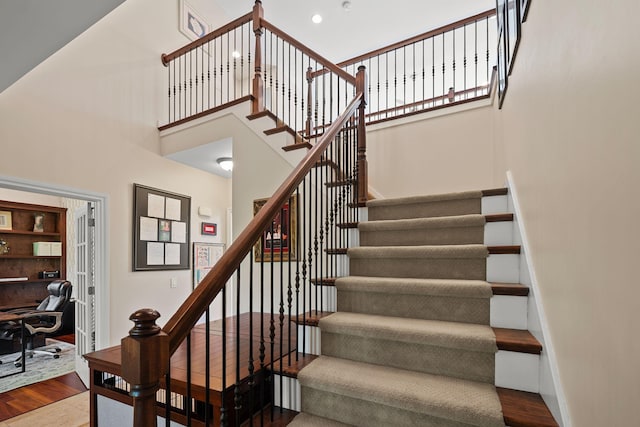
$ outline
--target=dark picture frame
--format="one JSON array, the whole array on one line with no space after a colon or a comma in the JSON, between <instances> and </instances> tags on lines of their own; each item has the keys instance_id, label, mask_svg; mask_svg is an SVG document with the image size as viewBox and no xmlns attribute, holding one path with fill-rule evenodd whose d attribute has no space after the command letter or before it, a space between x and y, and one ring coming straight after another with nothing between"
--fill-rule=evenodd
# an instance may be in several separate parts
<instances>
[{"instance_id":1,"label":"dark picture frame","mask_svg":"<svg viewBox=\"0 0 640 427\"><path fill-rule=\"evenodd\" d=\"M190 269L190 229L191 197L137 184L133 184L133 271L174 270Z\"/></svg>"},{"instance_id":2,"label":"dark picture frame","mask_svg":"<svg viewBox=\"0 0 640 427\"><path fill-rule=\"evenodd\" d=\"M530 4L532 0L520 0L520 22L525 22L527 18Z\"/></svg>"},{"instance_id":3,"label":"dark picture frame","mask_svg":"<svg viewBox=\"0 0 640 427\"><path fill-rule=\"evenodd\" d=\"M507 40L508 36L507 27L507 0L496 0L497 20L496 20L498 29L497 34L497 62L498 96L499 108L502 108L502 106L508 85L508 55Z\"/></svg>"},{"instance_id":4,"label":"dark picture frame","mask_svg":"<svg viewBox=\"0 0 640 427\"><path fill-rule=\"evenodd\" d=\"M520 0L507 0L505 6L506 38L506 42L508 50L508 76L512 73L516 55L520 40L521 31Z\"/></svg>"},{"instance_id":5,"label":"dark picture frame","mask_svg":"<svg viewBox=\"0 0 640 427\"><path fill-rule=\"evenodd\" d=\"M270 226L263 233L262 237L254 246L254 258L255 262L276 262L297 261L297 206L298 202L297 195L293 195L287 203L281 208L280 212L273 219ZM269 199L267 198L254 200L253 205L253 215L255 216Z\"/></svg>"}]
</instances>

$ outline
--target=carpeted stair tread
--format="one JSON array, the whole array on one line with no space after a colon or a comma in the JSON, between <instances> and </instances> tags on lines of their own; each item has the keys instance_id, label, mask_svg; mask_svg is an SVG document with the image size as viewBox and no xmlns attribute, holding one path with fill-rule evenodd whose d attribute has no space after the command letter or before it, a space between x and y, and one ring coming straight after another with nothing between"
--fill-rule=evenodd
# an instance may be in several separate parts
<instances>
[{"instance_id":1,"label":"carpeted stair tread","mask_svg":"<svg viewBox=\"0 0 640 427\"><path fill-rule=\"evenodd\" d=\"M434 245L412 246L408 247L400 246L368 247L359 247L349 248L347 252L350 259L367 258L382 258L386 259L401 258L421 259L432 258L460 259L473 258L486 258L489 253L486 246L478 244L471 244L469 245L450 245L446 246L440 245Z\"/></svg>"},{"instance_id":2,"label":"carpeted stair tread","mask_svg":"<svg viewBox=\"0 0 640 427\"><path fill-rule=\"evenodd\" d=\"M342 423L336 421L321 417L312 415L307 413L300 413L286 426L291 427L351 427L351 425Z\"/></svg>"},{"instance_id":3,"label":"carpeted stair tread","mask_svg":"<svg viewBox=\"0 0 640 427\"><path fill-rule=\"evenodd\" d=\"M430 344L436 346L493 353L497 351L495 336L491 327L483 325L420 319L412 319L343 312L337 312L320 320L319 325L323 332L402 342Z\"/></svg>"},{"instance_id":4,"label":"carpeted stair tread","mask_svg":"<svg viewBox=\"0 0 640 427\"><path fill-rule=\"evenodd\" d=\"M434 375L322 356L300 371L298 378L303 389L303 412L324 416L330 415L317 412L324 412L322 398L330 399L336 396L370 402L382 411L389 407L395 408L409 417L419 414L449 420L452 424L461 423L478 426L504 426L500 403L494 385ZM304 389L318 390L313 401L305 398ZM397 419L397 425L409 425L401 419ZM341 418L346 414L335 414Z\"/></svg>"},{"instance_id":5,"label":"carpeted stair tread","mask_svg":"<svg viewBox=\"0 0 640 427\"><path fill-rule=\"evenodd\" d=\"M455 200L474 199L482 197L482 191L467 191L463 192L444 193L432 195L412 196L396 198L375 199L367 202L367 207L372 208L384 206L409 205L423 203L446 201Z\"/></svg>"},{"instance_id":6,"label":"carpeted stair tread","mask_svg":"<svg viewBox=\"0 0 640 427\"><path fill-rule=\"evenodd\" d=\"M416 295L479 298L491 298L492 294L491 286L487 281L475 280L433 279L407 278L398 278L355 276L348 276L335 279L335 285L339 291L352 291L376 293L381 293L393 295Z\"/></svg>"},{"instance_id":7,"label":"carpeted stair tread","mask_svg":"<svg viewBox=\"0 0 640 427\"><path fill-rule=\"evenodd\" d=\"M484 226L486 221L484 216L479 214L471 214L467 215L459 215L442 217L424 218L415 218L392 220L365 221L358 224L360 232L409 230L430 229L457 227L475 227Z\"/></svg>"},{"instance_id":8,"label":"carpeted stair tread","mask_svg":"<svg viewBox=\"0 0 640 427\"><path fill-rule=\"evenodd\" d=\"M424 196L415 196L390 199L380 199L367 202L369 221L378 220L412 218L437 217L456 215L477 214L481 213L481 203L482 193L478 191L463 192Z\"/></svg>"}]
</instances>

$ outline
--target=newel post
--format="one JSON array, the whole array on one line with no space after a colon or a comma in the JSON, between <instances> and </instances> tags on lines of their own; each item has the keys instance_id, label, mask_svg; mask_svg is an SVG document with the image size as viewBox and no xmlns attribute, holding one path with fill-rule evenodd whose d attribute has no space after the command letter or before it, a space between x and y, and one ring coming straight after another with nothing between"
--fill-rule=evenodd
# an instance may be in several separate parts
<instances>
[{"instance_id":1,"label":"newel post","mask_svg":"<svg viewBox=\"0 0 640 427\"><path fill-rule=\"evenodd\" d=\"M357 128L358 134L357 164L358 172L358 203L366 203L368 196L368 167L366 155L366 131L365 124L366 120L365 113L365 109L368 102L368 87L366 67L362 65L358 67L356 76L356 92L362 93L362 100L359 107L358 122Z\"/></svg>"},{"instance_id":2,"label":"newel post","mask_svg":"<svg viewBox=\"0 0 640 427\"><path fill-rule=\"evenodd\" d=\"M133 398L134 421L133 427L147 427L156 426L156 395L161 379L166 373L169 361L169 342L168 337L155 322L161 315L153 309L141 309L132 314L129 319L134 322L134 327L129 331L129 335L121 340L122 376L131 386L130 394Z\"/></svg>"},{"instance_id":3,"label":"newel post","mask_svg":"<svg viewBox=\"0 0 640 427\"><path fill-rule=\"evenodd\" d=\"M256 0L253 10L253 30L255 37L255 55L254 74L252 90L253 99L252 102L252 113L254 114L264 110L264 100L263 96L264 92L264 86L261 65L262 61L261 38L263 31L262 27L263 11L261 0Z\"/></svg>"}]
</instances>

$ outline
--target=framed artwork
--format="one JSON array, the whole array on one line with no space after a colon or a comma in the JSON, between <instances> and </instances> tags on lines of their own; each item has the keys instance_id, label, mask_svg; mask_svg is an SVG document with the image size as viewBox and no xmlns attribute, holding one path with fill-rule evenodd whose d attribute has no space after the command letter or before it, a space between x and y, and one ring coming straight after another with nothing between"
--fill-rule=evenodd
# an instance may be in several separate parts
<instances>
[{"instance_id":1,"label":"framed artwork","mask_svg":"<svg viewBox=\"0 0 640 427\"><path fill-rule=\"evenodd\" d=\"M168 270L189 269L190 221L190 197L136 184L134 185L133 243L133 271Z\"/></svg>"},{"instance_id":2,"label":"framed artwork","mask_svg":"<svg viewBox=\"0 0 640 427\"><path fill-rule=\"evenodd\" d=\"M508 75L510 75L512 71L515 58L520 39L521 28L520 13L520 0L507 0L506 5L506 13L505 17L506 21L507 39L506 37L508 52Z\"/></svg>"},{"instance_id":3,"label":"framed artwork","mask_svg":"<svg viewBox=\"0 0 640 427\"><path fill-rule=\"evenodd\" d=\"M179 4L180 10L180 21L179 30L191 40L196 40L202 37L208 33L210 29L209 26L199 13L195 11L191 5L184 0L180 0Z\"/></svg>"},{"instance_id":4,"label":"framed artwork","mask_svg":"<svg viewBox=\"0 0 640 427\"><path fill-rule=\"evenodd\" d=\"M12 230L12 215L11 211L0 211L0 230Z\"/></svg>"},{"instance_id":5,"label":"framed artwork","mask_svg":"<svg viewBox=\"0 0 640 427\"><path fill-rule=\"evenodd\" d=\"M503 103L508 81L508 71L507 26L507 13L506 0L497 0L497 24L498 28L497 39L497 54L498 90L499 108L501 108Z\"/></svg>"},{"instance_id":6,"label":"framed artwork","mask_svg":"<svg viewBox=\"0 0 640 427\"><path fill-rule=\"evenodd\" d=\"M280 211L273 219L270 225L263 233L262 237L254 246L254 256L255 262L263 261L268 262L293 261L297 260L296 246L297 244L297 195L293 195L287 203L282 207ZM253 215L255 216L269 199L259 199L253 201Z\"/></svg>"},{"instance_id":7,"label":"framed artwork","mask_svg":"<svg viewBox=\"0 0 640 427\"><path fill-rule=\"evenodd\" d=\"M530 4L530 0L519 0L520 2L520 15L521 19L520 20L521 22L525 22L527 18L529 8Z\"/></svg>"},{"instance_id":8,"label":"framed artwork","mask_svg":"<svg viewBox=\"0 0 640 427\"><path fill-rule=\"evenodd\" d=\"M225 249L225 244L221 243L213 243L193 242L193 287L196 287L208 273L222 256Z\"/></svg>"},{"instance_id":9,"label":"framed artwork","mask_svg":"<svg viewBox=\"0 0 640 427\"><path fill-rule=\"evenodd\" d=\"M201 225L201 234L203 235L216 236L217 234L217 224L215 223L202 222Z\"/></svg>"}]
</instances>

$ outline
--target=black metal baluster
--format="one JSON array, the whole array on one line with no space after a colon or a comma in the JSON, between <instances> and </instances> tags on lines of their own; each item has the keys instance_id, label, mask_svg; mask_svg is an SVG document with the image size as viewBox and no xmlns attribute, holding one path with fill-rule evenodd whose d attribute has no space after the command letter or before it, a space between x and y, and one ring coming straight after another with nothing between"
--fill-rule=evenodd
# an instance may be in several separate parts
<instances>
[{"instance_id":1,"label":"black metal baluster","mask_svg":"<svg viewBox=\"0 0 640 427\"><path fill-rule=\"evenodd\" d=\"M464 42L463 59L463 63L464 89L464 98L467 99L467 35L466 31L467 31L466 24L463 28L463 33L464 37L463 38Z\"/></svg>"},{"instance_id":2,"label":"black metal baluster","mask_svg":"<svg viewBox=\"0 0 640 427\"><path fill-rule=\"evenodd\" d=\"M305 325L306 321L306 297L307 295L306 290L307 268L306 241L306 225L307 221L306 208L307 192L306 185L307 179L305 175L302 182L303 195L302 208L302 233L298 235L301 236L301 246L302 250L301 254L302 258L302 308L302 352L303 356L306 355L306 329ZM300 312L298 311L298 320L297 324L300 325Z\"/></svg>"},{"instance_id":3,"label":"black metal baluster","mask_svg":"<svg viewBox=\"0 0 640 427\"><path fill-rule=\"evenodd\" d=\"M210 367L211 361L210 324L210 307L205 312L205 405L204 422L205 426L208 426L210 422L210 412L209 408L212 407L211 400L211 390L210 379L211 371Z\"/></svg>"},{"instance_id":4,"label":"black metal baluster","mask_svg":"<svg viewBox=\"0 0 640 427\"><path fill-rule=\"evenodd\" d=\"M274 373L275 363L274 359L275 351L275 332L274 301L274 270L275 254L273 241L274 229L273 218L270 227L270 232L269 234L270 240L269 244L270 254L270 325L269 329L270 333L269 335L270 341L269 379L271 386L271 393L272 399L275 395L275 388ZM272 403L270 413L270 420L273 421L274 417L273 405Z\"/></svg>"},{"instance_id":5,"label":"black metal baluster","mask_svg":"<svg viewBox=\"0 0 640 427\"><path fill-rule=\"evenodd\" d=\"M442 91L441 93L443 97L441 98L442 100L442 104L444 104L444 95L446 94L445 85L445 73L446 69L445 62L445 34L443 31L442 36Z\"/></svg>"},{"instance_id":6,"label":"black metal baluster","mask_svg":"<svg viewBox=\"0 0 640 427\"><path fill-rule=\"evenodd\" d=\"M432 37L432 90L432 101L431 106L435 108L435 54L435 37Z\"/></svg>"},{"instance_id":7,"label":"black metal baluster","mask_svg":"<svg viewBox=\"0 0 640 427\"><path fill-rule=\"evenodd\" d=\"M253 354L254 350L253 345L254 336L253 325L253 310L254 286L253 282L254 274L254 263L253 248L249 252L249 331L248 335L250 337L248 341L249 349L248 372L248 383L249 389L248 393L249 399L248 404L250 416L249 419L249 427L253 427L254 395L255 382L254 369L255 371ZM205 422L205 426L208 426L207 422Z\"/></svg>"},{"instance_id":8,"label":"black metal baluster","mask_svg":"<svg viewBox=\"0 0 640 427\"><path fill-rule=\"evenodd\" d=\"M295 333L296 341L296 351L295 360L298 361L299 359L300 347L299 349L300 343L299 328L297 327L298 317L300 313L299 311L300 293L300 259L299 261L300 253L300 218L298 215L300 211L299 208L300 192L298 187L296 191L295 205L296 203L295 229L296 243L295 241L296 253L295 292L295 299L296 329ZM292 319L290 314L290 326Z\"/></svg>"},{"instance_id":9,"label":"black metal baluster","mask_svg":"<svg viewBox=\"0 0 640 427\"><path fill-rule=\"evenodd\" d=\"M233 50L231 53L231 55L233 59L233 75L234 79L233 90L233 100L237 99L237 93L236 89L237 87L237 83L235 78L237 70L237 44L237 33L236 28L234 28L233 33Z\"/></svg>"},{"instance_id":10,"label":"black metal baluster","mask_svg":"<svg viewBox=\"0 0 640 427\"><path fill-rule=\"evenodd\" d=\"M226 284L222 289L222 354L221 392L220 417L220 427L227 427L227 418L225 402L226 386L226 372L227 350L227 339L226 320L227 316L226 311Z\"/></svg>"},{"instance_id":11,"label":"black metal baluster","mask_svg":"<svg viewBox=\"0 0 640 427\"><path fill-rule=\"evenodd\" d=\"M488 83L490 79L489 64L489 32L488 27L489 29L488 17L485 18L486 28L486 74L487 78L486 80Z\"/></svg>"},{"instance_id":12,"label":"black metal baluster","mask_svg":"<svg viewBox=\"0 0 640 427\"><path fill-rule=\"evenodd\" d=\"M187 426L191 426L192 412L191 402L192 392L192 362L191 333L190 331L186 338L186 345L187 349L186 353L187 361L186 384L186 400L188 404L185 408L186 416Z\"/></svg>"},{"instance_id":13,"label":"black metal baluster","mask_svg":"<svg viewBox=\"0 0 640 427\"><path fill-rule=\"evenodd\" d=\"M323 200L322 191L326 189L322 187L328 183L324 176L324 168L320 167L316 167L316 170L320 169L320 184L316 190L321 192L319 199L319 216L317 216L315 220L319 222L317 226L319 229L319 250L320 256L318 260L319 275L316 273L316 296L319 291L320 296L319 301L319 305L320 311L324 311L322 286L323 272L323 261L325 258L324 244L323 211Z\"/></svg>"},{"instance_id":14,"label":"black metal baluster","mask_svg":"<svg viewBox=\"0 0 640 427\"><path fill-rule=\"evenodd\" d=\"M293 199L290 195L289 200L289 214L287 218L288 221L287 232L288 261L287 301L288 306L287 319L287 329L288 335L287 344L288 366L291 366L291 354L292 350L291 345L291 340L292 336L291 332L292 300L293 296L292 285L292 268L291 264L295 249L293 240L292 223L292 217L297 214L297 206L294 207Z\"/></svg>"},{"instance_id":15,"label":"black metal baluster","mask_svg":"<svg viewBox=\"0 0 640 427\"><path fill-rule=\"evenodd\" d=\"M478 79L478 32L477 28L478 26L478 22L477 19L474 23L474 76L475 74L474 83L475 91L474 93L477 97Z\"/></svg>"},{"instance_id":16,"label":"black metal baluster","mask_svg":"<svg viewBox=\"0 0 640 427\"><path fill-rule=\"evenodd\" d=\"M453 41L452 58L453 86L452 85L453 91L453 98L450 99L450 103L451 102L455 101L456 81L456 33L455 28L452 32Z\"/></svg>"},{"instance_id":17,"label":"black metal baluster","mask_svg":"<svg viewBox=\"0 0 640 427\"><path fill-rule=\"evenodd\" d=\"M239 427L240 423L240 411L242 407L242 400L240 390L240 385L241 381L240 374L240 356L241 352L240 345L241 325L240 310L241 288L241 282L240 267L238 267L236 271L236 344L236 358L235 362L236 370L236 381L234 387L234 399L235 421L236 427ZM250 317L251 313L249 313Z\"/></svg>"},{"instance_id":18,"label":"black metal baluster","mask_svg":"<svg viewBox=\"0 0 640 427\"><path fill-rule=\"evenodd\" d=\"M282 413L283 391L284 378L283 373L283 358L284 360L283 352L284 320L284 315L285 311L284 306L284 254L285 248L283 244L284 242L284 234L285 230L284 225L284 219L285 211L284 207L281 207L280 212L280 216L278 225L279 229L279 239L280 283L279 322L279 352L278 356L280 361L279 366L280 390L280 410Z\"/></svg>"},{"instance_id":19,"label":"black metal baluster","mask_svg":"<svg viewBox=\"0 0 640 427\"><path fill-rule=\"evenodd\" d=\"M264 423L265 389L265 383L266 379L265 372L265 351L266 353L264 334L264 263L266 254L265 253L265 236L263 231L260 241L260 341L259 352L260 372L263 374L260 382L260 426L262 427Z\"/></svg>"},{"instance_id":20,"label":"black metal baluster","mask_svg":"<svg viewBox=\"0 0 640 427\"><path fill-rule=\"evenodd\" d=\"M320 262L318 255L318 193L318 189L321 184L318 179L318 168L315 168L315 177L314 194L315 204L314 202L315 209L315 213L314 217L315 221L314 228L314 246L315 262L314 279L317 280L319 276L318 273L318 265ZM315 310L317 316L318 314L318 289L319 288L315 287Z\"/></svg>"}]
</instances>

